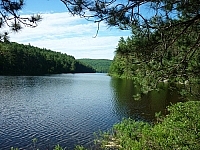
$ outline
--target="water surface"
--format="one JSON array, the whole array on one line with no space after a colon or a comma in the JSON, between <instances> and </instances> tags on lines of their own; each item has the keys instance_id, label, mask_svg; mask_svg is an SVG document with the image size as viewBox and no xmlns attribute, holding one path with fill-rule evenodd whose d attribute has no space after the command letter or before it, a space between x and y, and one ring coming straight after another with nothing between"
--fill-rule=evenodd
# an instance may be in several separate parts
<instances>
[{"instance_id":1,"label":"water surface","mask_svg":"<svg viewBox=\"0 0 200 150\"><path fill-rule=\"evenodd\" d=\"M72 150L76 144L83 145L90 148L93 143L94 137L93 133L100 130L105 131L111 128L116 123L125 117L130 117L137 120L151 121L154 120L154 113L160 111L164 113L166 106L171 103L175 103L180 100L178 95L167 90L166 89L157 93L152 93L145 97L140 101L134 101L133 96L135 89L132 81L113 78L110 77L105 74L66 74L43 76L0 76L0 149L4 150L13 147L23 148L27 150L32 149L34 145L32 139L37 138L36 147L42 149L51 149L57 144Z\"/></svg>"}]
</instances>

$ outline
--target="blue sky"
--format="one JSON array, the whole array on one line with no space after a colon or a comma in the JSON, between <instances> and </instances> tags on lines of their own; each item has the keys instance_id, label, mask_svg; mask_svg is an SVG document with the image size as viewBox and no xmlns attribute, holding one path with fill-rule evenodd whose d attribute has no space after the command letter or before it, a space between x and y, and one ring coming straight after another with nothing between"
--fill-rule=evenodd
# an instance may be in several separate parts
<instances>
[{"instance_id":1,"label":"blue sky","mask_svg":"<svg viewBox=\"0 0 200 150\"><path fill-rule=\"evenodd\" d=\"M84 19L77 16L74 17L68 14L66 7L58 0L25 0L25 5L21 13L21 14L32 15L37 13L41 15L43 19L36 28L31 28L25 27L18 33L10 33L10 40L16 42L26 44L30 44L41 48L45 48L64 53L74 56L77 60L78 58L109 59L113 59L115 49L118 43L119 37L126 37L130 35L130 31L122 31L118 29L112 28L108 28L105 24L101 24L98 36L96 38L92 38L95 36L97 29L97 23L89 22Z\"/></svg>"}]
</instances>

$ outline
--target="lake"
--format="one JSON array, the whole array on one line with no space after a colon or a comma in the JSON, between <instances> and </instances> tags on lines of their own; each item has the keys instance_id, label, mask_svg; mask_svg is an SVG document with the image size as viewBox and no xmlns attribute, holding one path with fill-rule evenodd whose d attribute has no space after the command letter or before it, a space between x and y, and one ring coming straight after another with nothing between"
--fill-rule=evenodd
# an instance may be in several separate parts
<instances>
[{"instance_id":1,"label":"lake","mask_svg":"<svg viewBox=\"0 0 200 150\"><path fill-rule=\"evenodd\" d=\"M141 120L150 122L155 120L154 113L160 111L166 114L166 106L176 102L181 101L178 94L174 92L170 92L167 88L158 92L152 92L139 101L133 100L133 95L136 90L131 80L127 80L112 78L105 74L97 73L92 74L65 74L41 76L0 76L0 149L4 150L8 150L12 147L16 147L28 150L32 150L34 147L33 138L37 139L35 146L42 150L47 149L51 149L58 144L69 149L73 149L75 145L83 145L88 148L92 146L94 138L94 132L104 131L108 130L116 123L120 122L124 118L132 118L136 120Z\"/></svg>"}]
</instances>

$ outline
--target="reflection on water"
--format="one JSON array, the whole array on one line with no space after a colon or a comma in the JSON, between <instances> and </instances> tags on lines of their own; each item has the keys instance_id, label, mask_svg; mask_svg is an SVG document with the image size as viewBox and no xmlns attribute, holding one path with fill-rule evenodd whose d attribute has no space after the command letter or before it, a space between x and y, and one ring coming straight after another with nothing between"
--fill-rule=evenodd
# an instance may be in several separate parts
<instances>
[{"instance_id":1,"label":"reflection on water","mask_svg":"<svg viewBox=\"0 0 200 150\"><path fill-rule=\"evenodd\" d=\"M26 150L33 149L32 139L37 137L37 148L42 149L51 149L57 144L72 149L78 144L88 147L92 144L94 138L93 133L101 130L105 131L111 128L116 123L125 117L150 121L154 120L154 113L160 111L165 112L166 106L170 104L178 101L178 95L175 93L171 93L167 88L158 93L152 92L140 101L133 101L133 95L136 91L132 82L133 81L112 78L104 74L59 74L61 75L39 76L0 76L0 149L10 149L11 146L26 149Z\"/></svg>"},{"instance_id":2,"label":"reflection on water","mask_svg":"<svg viewBox=\"0 0 200 150\"><path fill-rule=\"evenodd\" d=\"M112 85L114 91L113 98L116 111L116 115L117 114L124 117L130 117L137 120L153 121L155 118L155 113L157 112L161 112L162 114L166 114L166 107L179 101L184 101L180 97L176 91L173 92L169 90L167 85L166 84L162 86L162 90L158 91L153 91L148 94L149 95L144 95L141 100L134 100L133 95L137 93L137 89L134 85L132 80L128 80L115 78L111 78L111 87Z\"/></svg>"}]
</instances>

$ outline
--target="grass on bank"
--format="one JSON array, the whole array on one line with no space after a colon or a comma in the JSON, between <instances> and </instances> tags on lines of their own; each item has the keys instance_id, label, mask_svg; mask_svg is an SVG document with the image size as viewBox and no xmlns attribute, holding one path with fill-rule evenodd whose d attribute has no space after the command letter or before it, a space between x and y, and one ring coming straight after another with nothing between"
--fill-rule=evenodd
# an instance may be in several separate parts
<instances>
[{"instance_id":1,"label":"grass on bank","mask_svg":"<svg viewBox=\"0 0 200 150\"><path fill-rule=\"evenodd\" d=\"M170 113L166 117L162 117L158 118L158 122L154 124L151 124L144 122L135 121L131 119L124 119L119 123L113 126L112 130L100 134L95 142L98 145L96 149L113 150L200 150L200 101L190 101L184 103L180 102L167 108ZM61 146L57 145L53 150L64 150L67 148L62 148ZM81 146L77 146L74 150L87 150ZM13 148L10 150L18 150Z\"/></svg>"}]
</instances>

